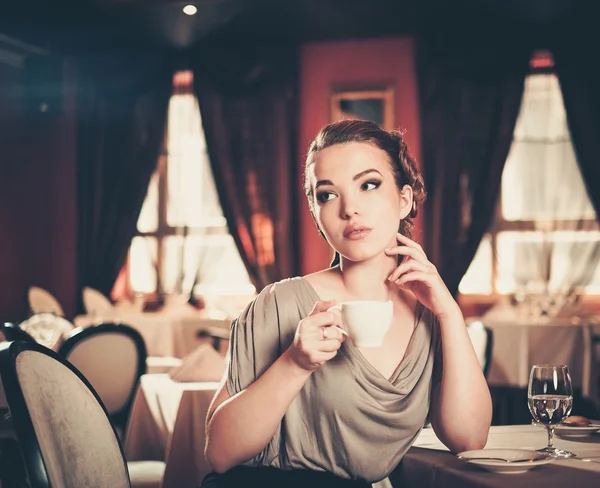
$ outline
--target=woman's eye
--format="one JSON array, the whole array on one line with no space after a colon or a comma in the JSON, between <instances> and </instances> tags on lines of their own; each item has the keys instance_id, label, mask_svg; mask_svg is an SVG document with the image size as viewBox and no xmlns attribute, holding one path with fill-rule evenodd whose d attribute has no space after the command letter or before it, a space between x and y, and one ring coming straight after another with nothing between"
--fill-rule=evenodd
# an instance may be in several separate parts
<instances>
[{"instance_id":1,"label":"woman's eye","mask_svg":"<svg viewBox=\"0 0 600 488\"><path fill-rule=\"evenodd\" d=\"M325 203L333 198L335 195L331 192L324 191L317 194L317 200L321 203Z\"/></svg>"},{"instance_id":2,"label":"woman's eye","mask_svg":"<svg viewBox=\"0 0 600 488\"><path fill-rule=\"evenodd\" d=\"M362 190L367 191L373 190L377 188L381 185L381 181L367 181L362 184L361 187Z\"/></svg>"}]
</instances>

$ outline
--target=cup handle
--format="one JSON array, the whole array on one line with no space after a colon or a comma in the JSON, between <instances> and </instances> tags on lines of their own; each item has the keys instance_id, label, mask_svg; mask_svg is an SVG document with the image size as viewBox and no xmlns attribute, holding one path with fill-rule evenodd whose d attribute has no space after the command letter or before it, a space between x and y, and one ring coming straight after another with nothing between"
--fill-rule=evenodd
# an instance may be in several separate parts
<instances>
[{"instance_id":1,"label":"cup handle","mask_svg":"<svg viewBox=\"0 0 600 488\"><path fill-rule=\"evenodd\" d=\"M338 330L344 335L348 337L349 337L349 333L341 327L333 325L335 326L330 326ZM327 311L336 310L341 312L341 305L335 305L333 306L328 308Z\"/></svg>"},{"instance_id":2,"label":"cup handle","mask_svg":"<svg viewBox=\"0 0 600 488\"><path fill-rule=\"evenodd\" d=\"M330 326L338 330L344 335L348 337L349 337L349 333L345 330L342 328L338 326Z\"/></svg>"}]
</instances>

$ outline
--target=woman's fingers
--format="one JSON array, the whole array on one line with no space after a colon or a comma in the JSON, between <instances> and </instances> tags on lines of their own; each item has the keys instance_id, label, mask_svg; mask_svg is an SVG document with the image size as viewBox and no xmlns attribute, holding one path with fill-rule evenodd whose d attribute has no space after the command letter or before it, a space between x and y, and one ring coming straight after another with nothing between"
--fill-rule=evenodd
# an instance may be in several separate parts
<instances>
[{"instance_id":1,"label":"woman's fingers","mask_svg":"<svg viewBox=\"0 0 600 488\"><path fill-rule=\"evenodd\" d=\"M407 237L399 233L397 235L397 241L401 244L398 246L394 246L385 250L388 255L396 254L400 254L407 255L421 261L429 262L427 256L423 249L419 244Z\"/></svg>"},{"instance_id":2,"label":"woman's fingers","mask_svg":"<svg viewBox=\"0 0 600 488\"><path fill-rule=\"evenodd\" d=\"M403 245L401 246L395 246L384 250L387 255L402 255L407 256L415 260L420 262L429 263L424 253L413 247Z\"/></svg>"},{"instance_id":3,"label":"woman's fingers","mask_svg":"<svg viewBox=\"0 0 600 488\"><path fill-rule=\"evenodd\" d=\"M400 265L392 272L388 278L389 281L395 281L403 275L408 272L415 271L429 272L431 271L428 266L420 262L410 259Z\"/></svg>"},{"instance_id":4,"label":"woman's fingers","mask_svg":"<svg viewBox=\"0 0 600 488\"><path fill-rule=\"evenodd\" d=\"M399 286L403 286L408 284L412 282L430 283L432 277L431 273L426 273L418 271L414 271L406 273L397 280L396 283Z\"/></svg>"},{"instance_id":5,"label":"woman's fingers","mask_svg":"<svg viewBox=\"0 0 600 488\"><path fill-rule=\"evenodd\" d=\"M312 316L322 312L325 312L330 308L336 304L336 300L318 300L315 304L312 310L308 316Z\"/></svg>"},{"instance_id":6,"label":"woman's fingers","mask_svg":"<svg viewBox=\"0 0 600 488\"><path fill-rule=\"evenodd\" d=\"M341 330L334 326L326 326L321 328L321 340L325 341L333 339L337 340L341 343L344 341L345 337Z\"/></svg>"},{"instance_id":7,"label":"woman's fingers","mask_svg":"<svg viewBox=\"0 0 600 488\"><path fill-rule=\"evenodd\" d=\"M397 240L402 243L409 247L412 247L418 250L424 254L425 254L423 248L418 243L406 236L401 233L397 233Z\"/></svg>"},{"instance_id":8,"label":"woman's fingers","mask_svg":"<svg viewBox=\"0 0 600 488\"><path fill-rule=\"evenodd\" d=\"M315 329L323 327L328 327L334 325L336 325L337 319L336 315L332 312L325 311L309 317L304 321L309 325L311 329Z\"/></svg>"},{"instance_id":9,"label":"woman's fingers","mask_svg":"<svg viewBox=\"0 0 600 488\"><path fill-rule=\"evenodd\" d=\"M341 345L341 341L337 339L329 339L327 340L323 340L319 346L319 350L323 352L330 353L336 352L340 349Z\"/></svg>"},{"instance_id":10,"label":"woman's fingers","mask_svg":"<svg viewBox=\"0 0 600 488\"><path fill-rule=\"evenodd\" d=\"M338 310L328 310L336 304L335 300L319 300L315 304L309 316L300 321L293 344L295 361L303 368L313 371L334 357L337 353L345 339L344 334L336 327L341 325L341 317Z\"/></svg>"}]
</instances>

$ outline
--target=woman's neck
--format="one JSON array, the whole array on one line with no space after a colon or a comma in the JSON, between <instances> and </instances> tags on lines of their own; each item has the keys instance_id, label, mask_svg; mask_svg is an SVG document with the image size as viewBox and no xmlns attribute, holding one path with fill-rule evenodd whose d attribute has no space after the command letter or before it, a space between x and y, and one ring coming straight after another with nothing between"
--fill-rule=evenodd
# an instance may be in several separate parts
<instances>
[{"instance_id":1,"label":"woman's neck","mask_svg":"<svg viewBox=\"0 0 600 488\"><path fill-rule=\"evenodd\" d=\"M352 262L342 259L340 266L340 278L349 297L355 300L390 300L393 296L393 291L396 290L396 285L388 281L387 278L397 266L397 260L396 256L388 256L382 253L367 261L359 262Z\"/></svg>"}]
</instances>

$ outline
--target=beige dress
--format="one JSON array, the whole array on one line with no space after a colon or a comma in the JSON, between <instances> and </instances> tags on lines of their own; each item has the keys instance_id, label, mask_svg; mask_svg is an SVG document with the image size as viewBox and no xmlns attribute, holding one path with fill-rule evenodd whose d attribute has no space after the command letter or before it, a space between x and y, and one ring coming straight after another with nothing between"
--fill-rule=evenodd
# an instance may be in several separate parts
<instances>
[{"instance_id":1,"label":"beige dress","mask_svg":"<svg viewBox=\"0 0 600 488\"><path fill-rule=\"evenodd\" d=\"M374 482L383 479L393 471L422 428L428 415L432 385L441 379L441 343L438 322L430 311L418 304L415 327L403 360L389 379L380 374L349 340L344 342L337 356L313 373L289 407L271 441L262 452L244 464L250 466L269 466L284 469L307 469L330 472L340 477ZM293 278L267 286L232 324L230 347L230 362L227 384L229 394L233 395L248 387L291 345L299 321L308 315L319 297L308 281L302 278Z\"/></svg>"}]
</instances>

